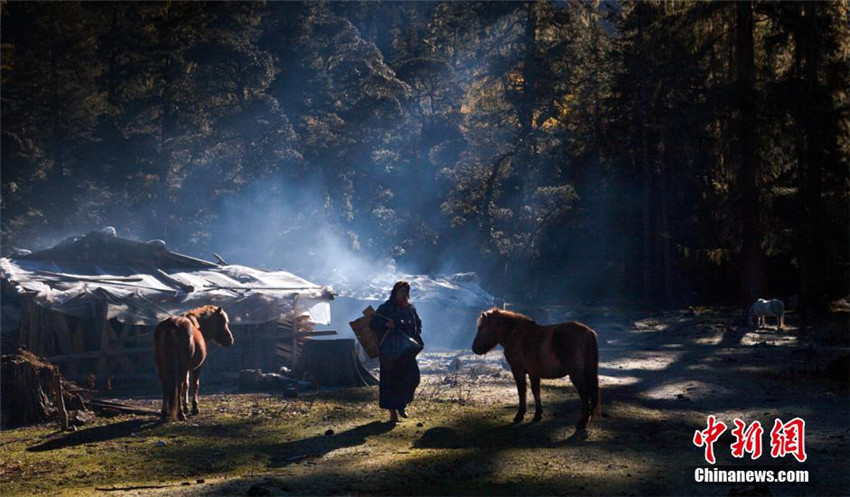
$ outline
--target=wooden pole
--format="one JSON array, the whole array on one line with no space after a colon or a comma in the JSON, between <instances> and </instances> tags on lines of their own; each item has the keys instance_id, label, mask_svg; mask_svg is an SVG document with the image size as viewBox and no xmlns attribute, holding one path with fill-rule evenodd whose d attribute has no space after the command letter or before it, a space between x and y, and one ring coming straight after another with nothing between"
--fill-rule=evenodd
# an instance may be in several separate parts
<instances>
[{"instance_id":1,"label":"wooden pole","mask_svg":"<svg viewBox=\"0 0 850 497\"><path fill-rule=\"evenodd\" d=\"M100 334L100 351L105 352L109 351L110 333L111 329L108 322L108 304L104 303L95 304L95 314L96 318L95 325L95 333ZM108 356L104 355L98 359L97 366L97 375L105 380L108 369Z\"/></svg>"},{"instance_id":2,"label":"wooden pole","mask_svg":"<svg viewBox=\"0 0 850 497\"><path fill-rule=\"evenodd\" d=\"M68 429L69 424L68 415L64 401L61 383L61 375L56 367L57 371L53 378L53 392L55 401L55 405L57 409L57 417L62 429L64 430Z\"/></svg>"}]
</instances>

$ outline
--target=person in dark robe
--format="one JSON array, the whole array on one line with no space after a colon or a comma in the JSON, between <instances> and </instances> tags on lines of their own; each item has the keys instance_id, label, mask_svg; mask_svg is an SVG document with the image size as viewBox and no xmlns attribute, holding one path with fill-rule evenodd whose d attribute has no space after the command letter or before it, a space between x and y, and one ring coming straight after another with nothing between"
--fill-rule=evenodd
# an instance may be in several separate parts
<instances>
[{"instance_id":1,"label":"person in dark robe","mask_svg":"<svg viewBox=\"0 0 850 497\"><path fill-rule=\"evenodd\" d=\"M399 417L408 418L406 407L411 401L420 382L420 372L415 355L389 364L382 359L380 361L379 406L390 411L390 422L396 423ZM394 284L389 299L378 308L370 324L379 337L384 337L386 333L399 332L406 334L424 346L421 335L422 329L422 322L414 306L409 302L410 294L410 284L405 281L399 281Z\"/></svg>"}]
</instances>

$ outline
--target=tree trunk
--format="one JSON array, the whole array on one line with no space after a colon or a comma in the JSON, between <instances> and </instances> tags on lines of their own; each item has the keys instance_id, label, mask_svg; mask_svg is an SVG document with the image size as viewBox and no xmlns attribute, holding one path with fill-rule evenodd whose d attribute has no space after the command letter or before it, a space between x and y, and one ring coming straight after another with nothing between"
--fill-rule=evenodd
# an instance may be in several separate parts
<instances>
[{"instance_id":1,"label":"tree trunk","mask_svg":"<svg viewBox=\"0 0 850 497\"><path fill-rule=\"evenodd\" d=\"M741 226L742 230L741 281L740 304L745 307L750 305L756 299L764 296L764 280L763 257L761 250L762 233L759 215L759 194L757 186L756 141L756 114L754 88L755 75L754 70L753 15L752 2L737 2L736 7L737 18L736 29L736 50L737 78L735 88L735 100L739 115L737 121L737 143L739 164L738 179L741 198Z\"/></svg>"},{"instance_id":2,"label":"tree trunk","mask_svg":"<svg viewBox=\"0 0 850 497\"><path fill-rule=\"evenodd\" d=\"M822 312L825 308L826 299L824 295L822 257L823 232L821 228L822 216L823 164L827 159L825 151L829 146L825 141L820 113L824 111L818 78L818 69L821 59L820 47L808 34L817 32L817 15L813 12L816 6L799 4L799 26L806 26L795 33L795 60L801 92L796 107L802 130L797 141L799 202L798 233L798 255L800 291L799 306L806 314Z\"/></svg>"},{"instance_id":3,"label":"tree trunk","mask_svg":"<svg viewBox=\"0 0 850 497\"><path fill-rule=\"evenodd\" d=\"M22 350L13 355L3 355L0 361L0 376L2 380L0 394L4 400L0 405L0 424L6 427L37 423L48 421L57 416L63 427L67 427L68 419L63 400L60 374L57 366L43 360L29 351Z\"/></svg>"},{"instance_id":4,"label":"tree trunk","mask_svg":"<svg viewBox=\"0 0 850 497\"><path fill-rule=\"evenodd\" d=\"M670 245L671 241L671 237L668 212L668 190L667 185L669 178L662 168L659 178L660 199L659 204L660 213L659 218L658 241L661 247L661 276L663 301L665 305L669 305L672 301L672 265ZM664 153L665 159L668 154Z\"/></svg>"},{"instance_id":5,"label":"tree trunk","mask_svg":"<svg viewBox=\"0 0 850 497\"><path fill-rule=\"evenodd\" d=\"M522 93L518 111L522 128L522 139L529 139L533 133L533 113L537 97L537 80L539 76L539 71L536 53L536 40L537 20L534 3L529 1L526 5L526 19L524 36L525 40L525 47L524 62L522 71L523 79Z\"/></svg>"},{"instance_id":6,"label":"tree trunk","mask_svg":"<svg viewBox=\"0 0 850 497\"><path fill-rule=\"evenodd\" d=\"M648 304L654 302L653 279L652 248L652 229L651 225L652 199L652 168L650 162L648 149L647 122L641 123L641 146L642 176L643 180L642 184L643 196L642 225L643 259L642 263L643 285L643 301Z\"/></svg>"}]
</instances>

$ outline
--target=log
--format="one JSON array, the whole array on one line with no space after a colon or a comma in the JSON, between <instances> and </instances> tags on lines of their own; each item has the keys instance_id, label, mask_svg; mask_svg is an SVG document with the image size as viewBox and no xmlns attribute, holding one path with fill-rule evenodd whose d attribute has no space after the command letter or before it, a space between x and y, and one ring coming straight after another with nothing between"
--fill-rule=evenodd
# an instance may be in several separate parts
<instances>
[{"instance_id":1,"label":"log","mask_svg":"<svg viewBox=\"0 0 850 497\"><path fill-rule=\"evenodd\" d=\"M294 337L296 338L303 339L318 336L328 336L337 335L339 331L333 330L320 330L318 331L303 331L297 332L285 331L265 333L254 333L256 334L246 333L239 336L245 339L255 340L272 339L286 339Z\"/></svg>"},{"instance_id":2,"label":"log","mask_svg":"<svg viewBox=\"0 0 850 497\"><path fill-rule=\"evenodd\" d=\"M193 286L185 284L177 280L166 273L160 269L157 269L157 275L160 280L187 293L191 293L195 291L195 289Z\"/></svg>"},{"instance_id":3,"label":"log","mask_svg":"<svg viewBox=\"0 0 850 497\"><path fill-rule=\"evenodd\" d=\"M55 362L64 362L98 358L98 359L111 357L128 354L133 354L146 353L153 354L153 349L152 345L147 347L143 347L120 349L91 351L78 354L63 355L50 357L50 361Z\"/></svg>"},{"instance_id":4,"label":"log","mask_svg":"<svg viewBox=\"0 0 850 497\"><path fill-rule=\"evenodd\" d=\"M57 414L61 417L63 411L61 380L58 367L26 350L20 350L15 354L3 355L0 359L0 395L4 400L0 405L0 423L5 427L17 426L43 422L53 419ZM61 422L67 423L67 412Z\"/></svg>"},{"instance_id":5,"label":"log","mask_svg":"<svg viewBox=\"0 0 850 497\"><path fill-rule=\"evenodd\" d=\"M114 402L98 399L91 399L88 403L91 408L96 411L113 411L126 414L151 415L156 416L160 415L160 411L158 410L140 407Z\"/></svg>"},{"instance_id":6,"label":"log","mask_svg":"<svg viewBox=\"0 0 850 497\"><path fill-rule=\"evenodd\" d=\"M56 413L62 429L64 430L68 429L69 423L68 413L66 407L63 396L62 382L61 375L57 373L53 377L52 381L53 383L51 391L52 395L52 399L56 408Z\"/></svg>"}]
</instances>

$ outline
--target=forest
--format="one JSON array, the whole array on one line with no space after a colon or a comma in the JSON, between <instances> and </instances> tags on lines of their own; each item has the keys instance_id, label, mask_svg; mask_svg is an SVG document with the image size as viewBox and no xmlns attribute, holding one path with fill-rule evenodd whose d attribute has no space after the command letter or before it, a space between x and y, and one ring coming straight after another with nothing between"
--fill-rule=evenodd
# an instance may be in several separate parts
<instances>
[{"instance_id":1,"label":"forest","mask_svg":"<svg viewBox=\"0 0 850 497\"><path fill-rule=\"evenodd\" d=\"M213 251L236 263L316 274L317 265L345 265L353 257L376 270L388 260L404 271L423 273L475 271L496 296L542 302L632 302L655 309L702 304L745 305L760 296L794 299L800 311L818 313L848 292L848 150L848 11L846 2L533 1L529 2L2 2L2 251L46 248L66 237L111 225L125 238L166 240L170 249L209 259Z\"/></svg>"}]
</instances>

